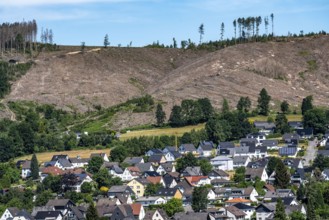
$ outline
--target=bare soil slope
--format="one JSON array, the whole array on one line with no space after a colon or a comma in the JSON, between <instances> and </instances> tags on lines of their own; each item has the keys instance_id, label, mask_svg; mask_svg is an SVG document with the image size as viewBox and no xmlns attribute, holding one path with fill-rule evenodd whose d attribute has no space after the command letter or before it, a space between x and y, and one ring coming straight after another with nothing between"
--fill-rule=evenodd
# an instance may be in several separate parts
<instances>
[{"instance_id":1,"label":"bare soil slope","mask_svg":"<svg viewBox=\"0 0 329 220\"><path fill-rule=\"evenodd\" d=\"M170 49L131 48L87 49L84 54L76 52L80 48L64 47L58 52L40 54L35 66L23 77L13 85L11 94L7 96L5 100L32 100L47 103L53 103L62 108L69 109L76 109L80 111L92 110L93 105L111 106L125 101L130 98L147 93L166 103L165 107L168 116L173 104L179 103L182 99L208 97L216 107L220 107L223 97L227 98L232 106L235 106L240 96L249 96L255 105L260 90L265 87L273 99L272 105L277 105L276 100L285 100L294 105L300 104L302 98L310 94L314 95L315 104L322 105L329 105L329 36L298 39L287 42L250 43L233 46L214 52ZM129 126L150 121L153 114L138 114L136 124L134 118L131 114L117 117L120 126Z\"/></svg>"}]
</instances>

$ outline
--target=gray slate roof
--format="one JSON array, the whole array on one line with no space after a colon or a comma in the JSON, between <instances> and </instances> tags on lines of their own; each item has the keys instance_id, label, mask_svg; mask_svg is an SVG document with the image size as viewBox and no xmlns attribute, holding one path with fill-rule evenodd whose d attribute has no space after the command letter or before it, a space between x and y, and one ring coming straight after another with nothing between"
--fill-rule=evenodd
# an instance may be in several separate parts
<instances>
[{"instance_id":1,"label":"gray slate roof","mask_svg":"<svg viewBox=\"0 0 329 220\"><path fill-rule=\"evenodd\" d=\"M237 156L233 157L233 164L245 164L249 157L247 156Z\"/></svg>"},{"instance_id":2,"label":"gray slate roof","mask_svg":"<svg viewBox=\"0 0 329 220\"><path fill-rule=\"evenodd\" d=\"M191 152L196 151L196 149L194 145L192 144L182 144L180 147L180 149L184 150L182 151Z\"/></svg>"}]
</instances>

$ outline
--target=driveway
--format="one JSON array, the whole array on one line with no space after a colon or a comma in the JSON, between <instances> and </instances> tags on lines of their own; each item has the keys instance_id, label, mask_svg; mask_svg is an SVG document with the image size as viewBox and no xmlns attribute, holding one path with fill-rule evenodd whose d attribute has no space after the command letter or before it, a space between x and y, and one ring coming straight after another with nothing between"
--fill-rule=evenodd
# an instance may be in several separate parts
<instances>
[{"instance_id":1,"label":"driveway","mask_svg":"<svg viewBox=\"0 0 329 220\"><path fill-rule=\"evenodd\" d=\"M305 153L305 156L303 157L304 161L304 166L311 166L310 161L313 161L315 158L317 154L317 139L315 139L312 141L307 142L309 143Z\"/></svg>"}]
</instances>

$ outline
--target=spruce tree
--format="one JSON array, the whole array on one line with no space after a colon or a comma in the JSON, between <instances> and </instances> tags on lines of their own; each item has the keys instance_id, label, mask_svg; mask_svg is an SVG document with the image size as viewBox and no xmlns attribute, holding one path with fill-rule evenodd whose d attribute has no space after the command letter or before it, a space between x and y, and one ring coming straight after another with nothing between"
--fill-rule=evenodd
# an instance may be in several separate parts
<instances>
[{"instance_id":1,"label":"spruce tree","mask_svg":"<svg viewBox=\"0 0 329 220\"><path fill-rule=\"evenodd\" d=\"M302 115L303 115L309 110L313 109L313 103L312 105L313 99L313 98L311 95L306 97L302 100L301 112L302 110Z\"/></svg>"},{"instance_id":2,"label":"spruce tree","mask_svg":"<svg viewBox=\"0 0 329 220\"><path fill-rule=\"evenodd\" d=\"M225 114L229 112L229 105L227 99L224 98L223 100L222 107L222 113Z\"/></svg>"},{"instance_id":3,"label":"spruce tree","mask_svg":"<svg viewBox=\"0 0 329 220\"><path fill-rule=\"evenodd\" d=\"M289 103L287 101L283 101L280 106L282 114L283 112L284 114L289 112Z\"/></svg>"},{"instance_id":4,"label":"spruce tree","mask_svg":"<svg viewBox=\"0 0 329 220\"><path fill-rule=\"evenodd\" d=\"M39 167L37 158L35 154L33 154L31 161L31 176L33 180L35 180L39 178Z\"/></svg>"},{"instance_id":5,"label":"spruce tree","mask_svg":"<svg viewBox=\"0 0 329 220\"><path fill-rule=\"evenodd\" d=\"M267 116L269 112L269 103L271 99L271 96L269 96L265 88L263 88L260 92L259 96L258 101L259 114L262 115Z\"/></svg>"},{"instance_id":6,"label":"spruce tree","mask_svg":"<svg viewBox=\"0 0 329 220\"><path fill-rule=\"evenodd\" d=\"M276 208L274 215L274 220L287 220L287 217L285 212L285 208L281 198L280 197L277 201Z\"/></svg>"},{"instance_id":7,"label":"spruce tree","mask_svg":"<svg viewBox=\"0 0 329 220\"><path fill-rule=\"evenodd\" d=\"M312 197L314 196L310 196L308 199L307 206L307 218L305 219L310 220L314 220L316 219L315 206L314 207L315 199Z\"/></svg>"},{"instance_id":8,"label":"spruce tree","mask_svg":"<svg viewBox=\"0 0 329 220\"><path fill-rule=\"evenodd\" d=\"M182 110L180 106L174 105L176 106L173 106L169 120L169 121L171 125L171 126L176 127L182 126L184 123L182 118L181 113Z\"/></svg>"},{"instance_id":9,"label":"spruce tree","mask_svg":"<svg viewBox=\"0 0 329 220\"><path fill-rule=\"evenodd\" d=\"M275 185L280 189L287 189L290 184L290 174L287 168L281 160L279 160L277 166L276 164L275 173Z\"/></svg>"},{"instance_id":10,"label":"spruce tree","mask_svg":"<svg viewBox=\"0 0 329 220\"><path fill-rule=\"evenodd\" d=\"M106 34L104 38L104 47L106 48L110 45L109 40L108 34Z\"/></svg>"},{"instance_id":11,"label":"spruce tree","mask_svg":"<svg viewBox=\"0 0 329 220\"><path fill-rule=\"evenodd\" d=\"M164 122L166 117L165 112L164 112L161 104L159 104L157 105L156 114L156 118L157 124L158 126L162 126Z\"/></svg>"},{"instance_id":12,"label":"spruce tree","mask_svg":"<svg viewBox=\"0 0 329 220\"><path fill-rule=\"evenodd\" d=\"M288 124L288 121L285 114L277 114L275 121L276 128L275 129L276 133L279 133L283 134L287 132L289 132L290 128Z\"/></svg>"},{"instance_id":13,"label":"spruce tree","mask_svg":"<svg viewBox=\"0 0 329 220\"><path fill-rule=\"evenodd\" d=\"M99 218L98 213L97 215L97 211L93 203L91 203L88 208L86 214L86 220L98 220Z\"/></svg>"}]
</instances>

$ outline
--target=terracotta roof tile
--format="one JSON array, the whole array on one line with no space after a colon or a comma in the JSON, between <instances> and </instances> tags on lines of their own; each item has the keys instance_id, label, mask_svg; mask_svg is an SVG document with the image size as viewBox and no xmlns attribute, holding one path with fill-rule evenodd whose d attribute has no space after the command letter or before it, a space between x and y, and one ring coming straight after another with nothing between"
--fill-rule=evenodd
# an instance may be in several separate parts
<instances>
[{"instance_id":1,"label":"terracotta roof tile","mask_svg":"<svg viewBox=\"0 0 329 220\"><path fill-rule=\"evenodd\" d=\"M132 204L130 205L133 210L133 214L134 216L138 216L140 214L142 205L138 203L134 203L136 204Z\"/></svg>"},{"instance_id":2,"label":"terracotta roof tile","mask_svg":"<svg viewBox=\"0 0 329 220\"><path fill-rule=\"evenodd\" d=\"M224 203L251 203L251 200L249 200L241 198L233 198L235 199L228 200Z\"/></svg>"}]
</instances>

